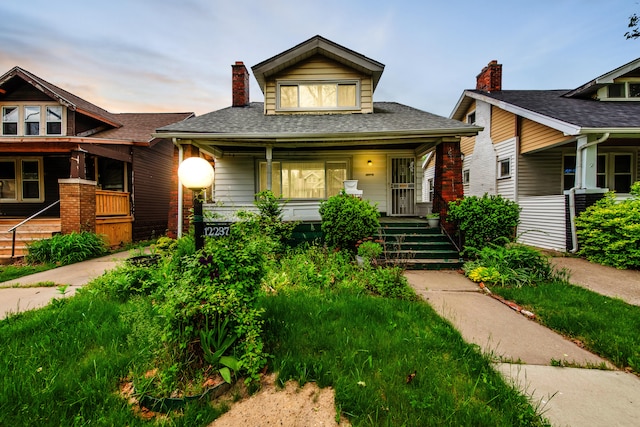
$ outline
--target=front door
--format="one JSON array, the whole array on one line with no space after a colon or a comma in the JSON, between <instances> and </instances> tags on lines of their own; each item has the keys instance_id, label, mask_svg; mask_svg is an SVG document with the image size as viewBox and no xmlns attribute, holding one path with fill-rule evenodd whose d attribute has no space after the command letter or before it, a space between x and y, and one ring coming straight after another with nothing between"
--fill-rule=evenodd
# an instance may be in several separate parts
<instances>
[{"instance_id":1,"label":"front door","mask_svg":"<svg viewBox=\"0 0 640 427\"><path fill-rule=\"evenodd\" d=\"M391 216L415 216L415 159L412 157L400 157L396 158L391 158Z\"/></svg>"}]
</instances>

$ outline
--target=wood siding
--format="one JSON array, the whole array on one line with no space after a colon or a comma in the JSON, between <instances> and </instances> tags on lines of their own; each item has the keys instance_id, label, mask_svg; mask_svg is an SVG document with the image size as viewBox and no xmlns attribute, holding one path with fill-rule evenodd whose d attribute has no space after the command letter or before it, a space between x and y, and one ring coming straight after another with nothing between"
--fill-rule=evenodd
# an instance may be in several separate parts
<instances>
[{"instance_id":1,"label":"wood siding","mask_svg":"<svg viewBox=\"0 0 640 427\"><path fill-rule=\"evenodd\" d=\"M360 113L369 113L373 112L373 92L372 79L368 76L362 74L337 62L320 55L317 55L275 75L267 81L264 95L265 101L265 114L292 114L289 112L276 112L276 91L277 87L276 80L310 81L317 80L346 80L344 79L357 80L360 82ZM333 114L341 112L334 110L326 112ZM302 114L298 110L295 114ZM353 113L352 110L347 113ZM318 112L312 112L314 115Z\"/></svg>"},{"instance_id":2,"label":"wood siding","mask_svg":"<svg viewBox=\"0 0 640 427\"><path fill-rule=\"evenodd\" d=\"M110 217L96 218L96 234L101 234L105 236L109 246L112 247L121 246L132 241L132 230L133 216L124 216L122 217Z\"/></svg>"},{"instance_id":3,"label":"wood siding","mask_svg":"<svg viewBox=\"0 0 640 427\"><path fill-rule=\"evenodd\" d=\"M522 118L521 125L520 145L522 154L547 148L561 143L572 138L567 136L566 136L561 132L525 118Z\"/></svg>"},{"instance_id":4,"label":"wood siding","mask_svg":"<svg viewBox=\"0 0 640 427\"><path fill-rule=\"evenodd\" d=\"M520 223L518 227L518 241L524 244L546 249L561 251L566 251L566 230L565 207L565 195L556 195L554 196L544 196L520 198L519 203L521 208L520 219Z\"/></svg>"},{"instance_id":5,"label":"wood siding","mask_svg":"<svg viewBox=\"0 0 640 427\"><path fill-rule=\"evenodd\" d=\"M494 144L501 142L516 136L516 122L517 116L511 113L492 105L491 110L491 138Z\"/></svg>"},{"instance_id":6,"label":"wood siding","mask_svg":"<svg viewBox=\"0 0 640 427\"><path fill-rule=\"evenodd\" d=\"M466 156L472 154L475 146L476 136L470 137L462 137L460 145L461 147L461 153ZM476 101L474 100L465 113L462 121L466 122L466 116L471 112L476 111Z\"/></svg>"},{"instance_id":7,"label":"wood siding","mask_svg":"<svg viewBox=\"0 0 640 427\"><path fill-rule=\"evenodd\" d=\"M132 191L132 212L135 219L133 226L133 240L145 240L165 234L168 226L168 215L172 182L171 174L173 162L173 143L169 140L161 140L151 147L134 147L131 168L132 181L131 185Z\"/></svg>"}]
</instances>

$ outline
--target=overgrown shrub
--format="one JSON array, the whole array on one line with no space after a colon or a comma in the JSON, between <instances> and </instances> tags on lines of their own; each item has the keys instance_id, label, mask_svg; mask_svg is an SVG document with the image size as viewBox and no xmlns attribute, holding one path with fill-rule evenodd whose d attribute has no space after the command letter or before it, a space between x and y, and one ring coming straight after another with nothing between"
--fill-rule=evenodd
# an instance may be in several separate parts
<instances>
[{"instance_id":1,"label":"overgrown shrub","mask_svg":"<svg viewBox=\"0 0 640 427\"><path fill-rule=\"evenodd\" d=\"M579 254L585 257L590 261L623 269L640 269L640 181L632 185L631 191L632 197L624 201L616 202L614 193L608 193L600 200L576 217L577 234L579 243Z\"/></svg>"},{"instance_id":2,"label":"overgrown shrub","mask_svg":"<svg viewBox=\"0 0 640 427\"><path fill-rule=\"evenodd\" d=\"M259 212L258 223L261 231L269 236L276 242L280 244L279 250L283 249L285 244L290 240L294 229L298 225L299 221L283 221L283 208L286 203L281 197L276 197L271 190L266 190L256 194L256 199L254 203Z\"/></svg>"},{"instance_id":3,"label":"overgrown shrub","mask_svg":"<svg viewBox=\"0 0 640 427\"><path fill-rule=\"evenodd\" d=\"M483 282L488 285L493 285L519 287L526 285L534 285L539 282L553 280L567 281L568 277L566 270L557 270L551 265L550 257L533 248L519 244L509 244L505 246L488 245L476 253L477 258L464 264L463 269L467 277L476 282Z\"/></svg>"},{"instance_id":4,"label":"overgrown shrub","mask_svg":"<svg viewBox=\"0 0 640 427\"><path fill-rule=\"evenodd\" d=\"M321 228L324 234L326 244L331 247L348 250L355 253L357 241L375 235L379 227L379 220L380 214L377 209L377 205L373 205L367 200L358 198L347 194L342 190L338 195L331 197L327 200L321 203L319 212L322 218Z\"/></svg>"},{"instance_id":5,"label":"overgrown shrub","mask_svg":"<svg viewBox=\"0 0 640 427\"><path fill-rule=\"evenodd\" d=\"M108 251L106 239L101 235L88 232L73 232L69 234L61 234L55 235L51 238L34 241L27 246L28 253L25 257L26 261L30 263L56 263L60 265L66 265L105 255Z\"/></svg>"},{"instance_id":6,"label":"overgrown shrub","mask_svg":"<svg viewBox=\"0 0 640 427\"><path fill-rule=\"evenodd\" d=\"M456 222L464 238L464 255L470 255L490 244L498 244L502 245L515 240L516 227L519 223L520 206L515 202L504 198L499 195L490 195L486 194L481 197L473 196L450 202L447 219Z\"/></svg>"}]
</instances>

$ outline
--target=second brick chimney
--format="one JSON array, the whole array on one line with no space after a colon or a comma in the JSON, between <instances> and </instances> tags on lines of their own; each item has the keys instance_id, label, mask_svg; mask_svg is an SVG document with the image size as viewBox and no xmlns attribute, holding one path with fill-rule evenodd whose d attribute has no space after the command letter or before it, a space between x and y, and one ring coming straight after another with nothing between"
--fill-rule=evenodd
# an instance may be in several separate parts
<instances>
[{"instance_id":1,"label":"second brick chimney","mask_svg":"<svg viewBox=\"0 0 640 427\"><path fill-rule=\"evenodd\" d=\"M478 90L490 92L498 91L502 90L501 84L502 76L502 64L498 64L497 60L492 60L487 66L483 68L481 72L476 76L477 82L476 89Z\"/></svg>"},{"instance_id":2,"label":"second brick chimney","mask_svg":"<svg viewBox=\"0 0 640 427\"><path fill-rule=\"evenodd\" d=\"M243 107L249 105L249 73L242 61L237 61L232 67L232 107Z\"/></svg>"}]
</instances>

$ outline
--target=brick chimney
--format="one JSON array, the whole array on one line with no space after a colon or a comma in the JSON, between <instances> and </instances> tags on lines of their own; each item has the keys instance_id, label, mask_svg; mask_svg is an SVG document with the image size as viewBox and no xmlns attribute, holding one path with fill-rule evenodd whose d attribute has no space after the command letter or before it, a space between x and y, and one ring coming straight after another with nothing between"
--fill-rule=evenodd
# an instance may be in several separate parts
<instances>
[{"instance_id":1,"label":"brick chimney","mask_svg":"<svg viewBox=\"0 0 640 427\"><path fill-rule=\"evenodd\" d=\"M476 89L478 90L490 92L498 91L502 90L501 86L502 74L502 64L498 64L497 60L492 60L487 66L483 68L481 72L476 76L477 82Z\"/></svg>"},{"instance_id":2,"label":"brick chimney","mask_svg":"<svg viewBox=\"0 0 640 427\"><path fill-rule=\"evenodd\" d=\"M249 73L242 61L237 61L232 67L232 107L243 107L249 105Z\"/></svg>"}]
</instances>

